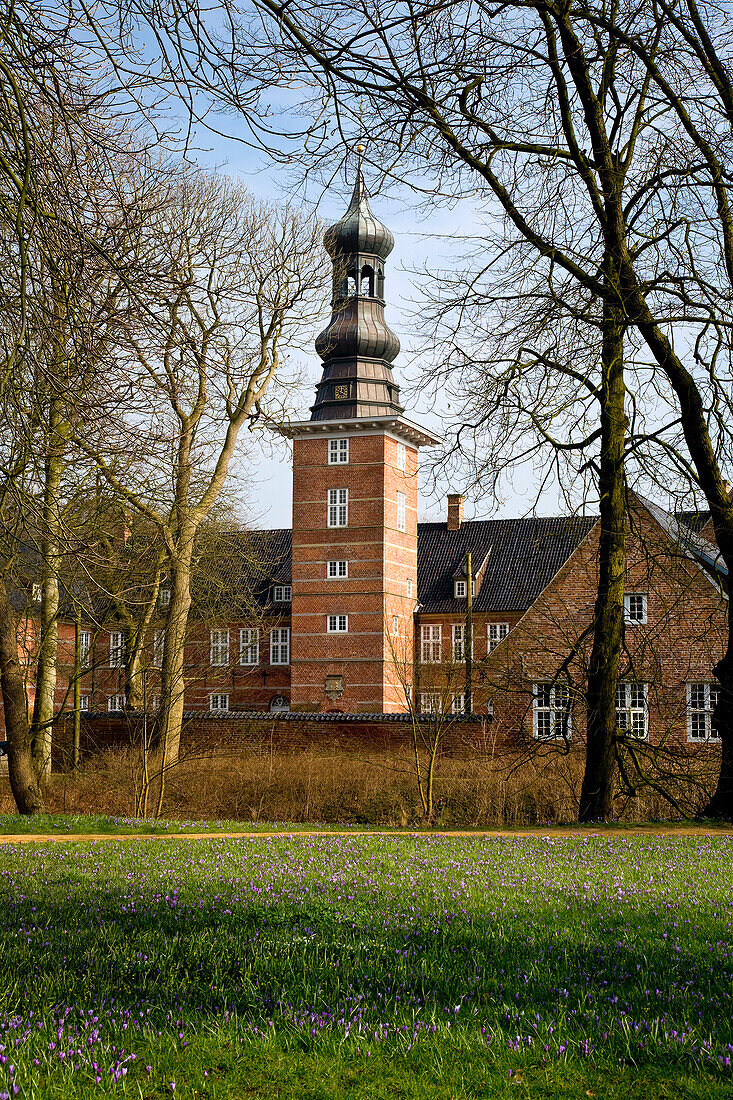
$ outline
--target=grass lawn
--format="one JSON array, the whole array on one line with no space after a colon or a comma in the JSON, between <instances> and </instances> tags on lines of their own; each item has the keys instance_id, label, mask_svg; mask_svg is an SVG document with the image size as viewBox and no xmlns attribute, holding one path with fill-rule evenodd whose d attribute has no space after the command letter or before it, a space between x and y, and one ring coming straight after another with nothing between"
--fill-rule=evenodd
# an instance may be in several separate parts
<instances>
[{"instance_id":1,"label":"grass lawn","mask_svg":"<svg viewBox=\"0 0 733 1100\"><path fill-rule=\"evenodd\" d=\"M606 1097L667 1098L733 1096L733 841L727 837L607 835L591 837L312 837L17 844L0 846L0 1099L105 1097L320 1098Z\"/></svg>"}]
</instances>

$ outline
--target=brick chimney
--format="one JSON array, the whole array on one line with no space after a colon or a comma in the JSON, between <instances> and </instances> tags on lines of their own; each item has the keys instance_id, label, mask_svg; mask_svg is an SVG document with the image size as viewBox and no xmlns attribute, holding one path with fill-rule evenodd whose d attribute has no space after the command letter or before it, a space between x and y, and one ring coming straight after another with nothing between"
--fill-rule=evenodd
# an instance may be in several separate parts
<instances>
[{"instance_id":1,"label":"brick chimney","mask_svg":"<svg viewBox=\"0 0 733 1100\"><path fill-rule=\"evenodd\" d=\"M447 530L459 530L462 525L464 518L464 496L460 494L448 494L447 501L448 505L447 516Z\"/></svg>"}]
</instances>

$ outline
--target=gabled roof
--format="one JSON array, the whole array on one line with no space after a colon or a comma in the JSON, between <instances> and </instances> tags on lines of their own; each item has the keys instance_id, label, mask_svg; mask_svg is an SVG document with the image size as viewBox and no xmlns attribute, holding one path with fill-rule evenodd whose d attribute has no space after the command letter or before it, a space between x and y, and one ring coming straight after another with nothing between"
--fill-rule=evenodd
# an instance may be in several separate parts
<instances>
[{"instance_id":1,"label":"gabled roof","mask_svg":"<svg viewBox=\"0 0 733 1100\"><path fill-rule=\"evenodd\" d=\"M473 603L474 611L522 612L528 609L596 523L597 517L551 517L505 520L465 521L458 530L448 530L445 523L418 523L418 599L422 613L458 613L465 609L465 601L453 597L453 577L468 549L479 562L491 551L481 585Z\"/></svg>"},{"instance_id":2,"label":"gabled roof","mask_svg":"<svg viewBox=\"0 0 733 1100\"><path fill-rule=\"evenodd\" d=\"M671 514L639 494L635 493L636 498L665 532L680 548L709 574L722 578L728 578L728 571L717 547L698 535L681 517Z\"/></svg>"}]
</instances>

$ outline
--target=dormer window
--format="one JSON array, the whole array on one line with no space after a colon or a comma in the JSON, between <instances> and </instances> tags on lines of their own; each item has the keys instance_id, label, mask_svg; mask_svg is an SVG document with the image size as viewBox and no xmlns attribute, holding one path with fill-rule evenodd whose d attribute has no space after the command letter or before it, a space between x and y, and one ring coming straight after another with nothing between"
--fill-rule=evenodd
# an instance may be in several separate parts
<instances>
[{"instance_id":1,"label":"dormer window","mask_svg":"<svg viewBox=\"0 0 733 1100\"><path fill-rule=\"evenodd\" d=\"M280 586L275 586L273 590L273 602L278 603L284 603L291 602L292 596L292 585L282 585Z\"/></svg>"},{"instance_id":2,"label":"dormer window","mask_svg":"<svg viewBox=\"0 0 733 1100\"><path fill-rule=\"evenodd\" d=\"M465 599L467 596L467 580L456 580L454 583L454 594L457 599ZM471 583L471 591L472 597L475 597L476 591L476 584L475 579L472 578Z\"/></svg>"}]
</instances>

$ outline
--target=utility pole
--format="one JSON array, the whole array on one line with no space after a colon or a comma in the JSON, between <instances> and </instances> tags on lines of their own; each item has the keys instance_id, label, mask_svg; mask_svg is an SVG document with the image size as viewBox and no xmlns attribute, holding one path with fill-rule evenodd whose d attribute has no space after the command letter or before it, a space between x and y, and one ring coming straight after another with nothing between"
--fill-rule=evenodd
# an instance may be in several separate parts
<instances>
[{"instance_id":1,"label":"utility pole","mask_svg":"<svg viewBox=\"0 0 733 1100\"><path fill-rule=\"evenodd\" d=\"M466 564L467 578L467 611L464 635L465 680L464 715L472 715L472 589L472 571L471 550L467 554Z\"/></svg>"},{"instance_id":2,"label":"utility pole","mask_svg":"<svg viewBox=\"0 0 733 1100\"><path fill-rule=\"evenodd\" d=\"M74 719L72 764L75 772L78 770L80 762L81 702L81 608L77 606L75 622L74 678Z\"/></svg>"}]
</instances>

